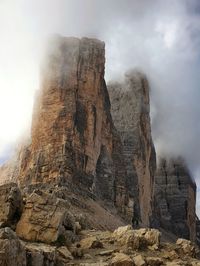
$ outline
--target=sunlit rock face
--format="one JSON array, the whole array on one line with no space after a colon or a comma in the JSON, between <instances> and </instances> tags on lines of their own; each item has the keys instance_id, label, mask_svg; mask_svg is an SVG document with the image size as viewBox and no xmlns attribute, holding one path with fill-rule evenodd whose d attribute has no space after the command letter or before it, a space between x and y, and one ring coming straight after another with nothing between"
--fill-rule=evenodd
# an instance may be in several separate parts
<instances>
[{"instance_id":1,"label":"sunlit rock face","mask_svg":"<svg viewBox=\"0 0 200 266\"><path fill-rule=\"evenodd\" d=\"M118 83L110 83L108 87L111 101L111 108L113 120L117 130L120 134L121 140L123 144L123 155L125 159L125 165L127 173L127 179L130 199L133 201L134 215L133 222L140 222L142 226L149 226L152 213L152 207L153 179L156 166L156 156L151 134L150 115L149 88L148 81L144 75L135 71L131 71L125 75L125 79L124 82Z\"/></svg>"},{"instance_id":2,"label":"sunlit rock face","mask_svg":"<svg viewBox=\"0 0 200 266\"><path fill-rule=\"evenodd\" d=\"M155 214L154 226L158 226L162 227L167 230L172 232L178 236L196 241L196 215L195 211L196 201L196 184L192 179L185 163L182 158L177 158L175 159L160 159L157 171L155 177L154 206Z\"/></svg>"},{"instance_id":3,"label":"sunlit rock face","mask_svg":"<svg viewBox=\"0 0 200 266\"><path fill-rule=\"evenodd\" d=\"M100 198L113 202L124 212L128 201L128 195L126 188L126 178L121 149L121 143L113 124L110 112L110 102L104 78L105 52L105 47L104 43L98 40L85 38L81 39L73 38L66 38L57 36L51 40L44 64L41 71L41 86L36 96L32 123L31 140L31 144L25 148L21 149L19 156L19 164L16 178L21 185L25 185L37 183L60 182L70 181L84 184L89 189Z\"/></svg>"}]
</instances>

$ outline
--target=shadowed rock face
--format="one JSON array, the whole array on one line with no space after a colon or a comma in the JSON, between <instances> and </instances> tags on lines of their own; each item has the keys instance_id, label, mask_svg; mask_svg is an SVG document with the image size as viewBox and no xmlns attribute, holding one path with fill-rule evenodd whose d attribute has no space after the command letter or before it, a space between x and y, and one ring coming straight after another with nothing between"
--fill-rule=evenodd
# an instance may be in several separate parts
<instances>
[{"instance_id":1,"label":"shadowed rock face","mask_svg":"<svg viewBox=\"0 0 200 266\"><path fill-rule=\"evenodd\" d=\"M1 205L0 212L0 228L3 227L9 226L13 228L15 228L16 225L21 215L23 207L21 191L19 189L16 184L12 183L8 184L5 184L1 186L0 187L0 207Z\"/></svg>"},{"instance_id":2,"label":"shadowed rock face","mask_svg":"<svg viewBox=\"0 0 200 266\"><path fill-rule=\"evenodd\" d=\"M125 169L120 167L123 163L120 140L114 127L110 113L110 103L106 85L104 79L105 51L104 43L98 40L85 38L81 39L57 37L51 40L50 45L41 73L41 87L36 96L32 123L31 140L31 144L20 151L18 170L15 177L21 185L25 185L37 183L61 182L70 181L77 184L81 183L101 198L112 202L119 207L121 211L125 212L125 206L127 202L126 183Z\"/></svg>"},{"instance_id":3,"label":"shadowed rock face","mask_svg":"<svg viewBox=\"0 0 200 266\"><path fill-rule=\"evenodd\" d=\"M153 178L156 165L156 158L155 151L151 136L149 96L149 87L147 79L143 74L136 72L130 72L126 74L124 83L112 83L108 86L111 102L111 109L114 123L120 135L123 146L123 155L125 159L125 165L127 173L127 180L130 198L134 203L134 215L136 220L140 220L143 226L149 226L150 218L152 211L151 200L152 202L153 182Z\"/></svg>"},{"instance_id":4,"label":"shadowed rock face","mask_svg":"<svg viewBox=\"0 0 200 266\"><path fill-rule=\"evenodd\" d=\"M195 212L196 200L196 186L190 175L188 170L183 159L179 158L177 159L161 159L155 176L155 187L154 196L155 200L154 205L155 217L155 221L157 225L162 227L167 230L172 232L178 236L196 241L196 216ZM156 226L156 224L152 225Z\"/></svg>"}]
</instances>

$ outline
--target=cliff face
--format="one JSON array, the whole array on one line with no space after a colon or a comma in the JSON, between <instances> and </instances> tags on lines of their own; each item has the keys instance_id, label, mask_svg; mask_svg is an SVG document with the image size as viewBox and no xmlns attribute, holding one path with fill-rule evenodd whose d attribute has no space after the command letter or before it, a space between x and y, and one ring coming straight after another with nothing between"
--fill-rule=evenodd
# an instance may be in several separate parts
<instances>
[{"instance_id":1,"label":"cliff face","mask_svg":"<svg viewBox=\"0 0 200 266\"><path fill-rule=\"evenodd\" d=\"M148 81L143 74L136 72L127 73L123 82L119 83L111 83L107 89L104 77L105 53L104 43L98 40L85 38L81 39L57 37L52 40L41 73L41 86L36 96L33 117L30 143L22 145L14 160L9 162L0 168L0 179L2 183L14 181L20 184L21 188L26 187L25 190L33 192L35 188L41 190L36 198L41 198L42 206L48 205L49 209L44 208L44 224L48 222L45 215L49 213L52 206L57 210L57 205L50 200L57 202L57 197L72 202L72 209L85 212L89 218L92 228L98 223L98 227L113 228L120 224L111 219L111 214L117 216L115 205L120 213L126 215L134 225L160 227L172 232L179 236L194 240L196 232L195 208L196 188L183 161L179 160L161 160L156 173L156 156L151 134L150 116L149 89ZM34 212L36 202L27 194L28 202L25 206L25 211L18 227L18 234L24 234L24 225L31 224L29 228L35 227ZM51 198L52 193L57 193L58 186L62 188L56 196ZM33 218L30 214L30 205L33 211ZM104 221L98 217L102 217L104 212ZM48 196L43 195L44 189ZM54 208L51 215L54 217ZM98 199L94 204L93 199ZM110 95L111 105L109 98L108 91ZM62 216L58 224L62 221ZM40 219L36 222L40 224Z\"/></svg>"},{"instance_id":2,"label":"cliff face","mask_svg":"<svg viewBox=\"0 0 200 266\"><path fill-rule=\"evenodd\" d=\"M149 87L147 79L143 74L136 72L131 72L126 74L124 83L112 83L108 86L111 102L111 110L114 123L120 135L123 145L123 155L125 159L125 167L126 167L129 192L130 199L132 199L134 207L134 220L139 220L143 226L149 226L152 212L153 183L153 179L156 166L156 158L155 151L151 136L149 94Z\"/></svg>"},{"instance_id":3,"label":"cliff face","mask_svg":"<svg viewBox=\"0 0 200 266\"><path fill-rule=\"evenodd\" d=\"M160 226L169 231L173 232L175 235L195 241L196 239L196 215L195 211L196 201L196 186L190 175L188 170L183 159L180 158L176 159L161 159L155 176L155 187L154 196L155 200L154 204L155 216L155 221L158 222L157 226ZM157 224L152 224L155 226Z\"/></svg>"},{"instance_id":4,"label":"cliff face","mask_svg":"<svg viewBox=\"0 0 200 266\"><path fill-rule=\"evenodd\" d=\"M105 200L113 202L123 211L127 202L126 183L125 173L123 165L123 159L121 155L121 143L113 124L110 112L110 102L104 78L105 52L105 46L103 42L93 39L82 38L84 39L55 37L50 44L51 48L48 52L41 73L41 87L36 96L33 116L31 138L31 144L19 152L19 164L16 178L21 185L25 185L37 183L46 183L71 181L75 184L82 183L96 195Z\"/></svg>"}]
</instances>

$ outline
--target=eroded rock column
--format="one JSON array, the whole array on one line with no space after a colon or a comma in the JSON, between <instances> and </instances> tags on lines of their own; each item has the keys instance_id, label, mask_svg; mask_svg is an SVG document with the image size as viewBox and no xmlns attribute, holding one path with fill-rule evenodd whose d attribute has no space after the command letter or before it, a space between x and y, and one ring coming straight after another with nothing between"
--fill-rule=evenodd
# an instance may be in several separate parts
<instances>
[{"instance_id":1,"label":"eroded rock column","mask_svg":"<svg viewBox=\"0 0 200 266\"><path fill-rule=\"evenodd\" d=\"M163 158L159 160L158 168L156 172L155 179L155 189L154 196L155 200L154 205L155 215L154 226L159 226L173 233L179 237L185 238L196 241L196 185L192 179L188 170L185 162L182 158L166 159Z\"/></svg>"},{"instance_id":2,"label":"eroded rock column","mask_svg":"<svg viewBox=\"0 0 200 266\"><path fill-rule=\"evenodd\" d=\"M133 203L134 213L134 218L136 223L139 222L144 226L149 226L150 222L150 217L152 213L152 204L153 180L156 163L156 158L154 146L152 140L151 134L149 96L149 87L147 79L143 74L136 72L130 72L125 75L124 81L120 83L110 83L108 87L111 99L112 113L114 123L120 135L123 145L123 155L125 159L125 165L127 173L127 177L129 190L129 196Z\"/></svg>"}]
</instances>

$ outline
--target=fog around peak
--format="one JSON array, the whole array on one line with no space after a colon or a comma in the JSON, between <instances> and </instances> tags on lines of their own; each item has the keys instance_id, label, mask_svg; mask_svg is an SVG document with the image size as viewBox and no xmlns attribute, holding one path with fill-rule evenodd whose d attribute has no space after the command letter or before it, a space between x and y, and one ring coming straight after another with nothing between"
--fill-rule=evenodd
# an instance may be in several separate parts
<instances>
[{"instance_id":1,"label":"fog around peak","mask_svg":"<svg viewBox=\"0 0 200 266\"><path fill-rule=\"evenodd\" d=\"M153 137L158 154L175 156L180 155L186 158L192 175L200 186L200 171L199 167L200 155L200 125L199 121L200 109L199 101L200 93L200 2L196 0L156 0L152 1L146 0L44 0L1 0L0 5L1 40L0 47L0 120L1 124L0 141L0 157L2 162L8 157L17 138L26 130L30 129L32 107L35 90L39 88L39 65L45 49L45 41L53 34L60 34L64 36L70 36L81 37L85 36L100 39L106 43L106 81L123 79L125 71L136 68L145 73L150 83L151 91L151 113Z\"/></svg>"}]
</instances>

